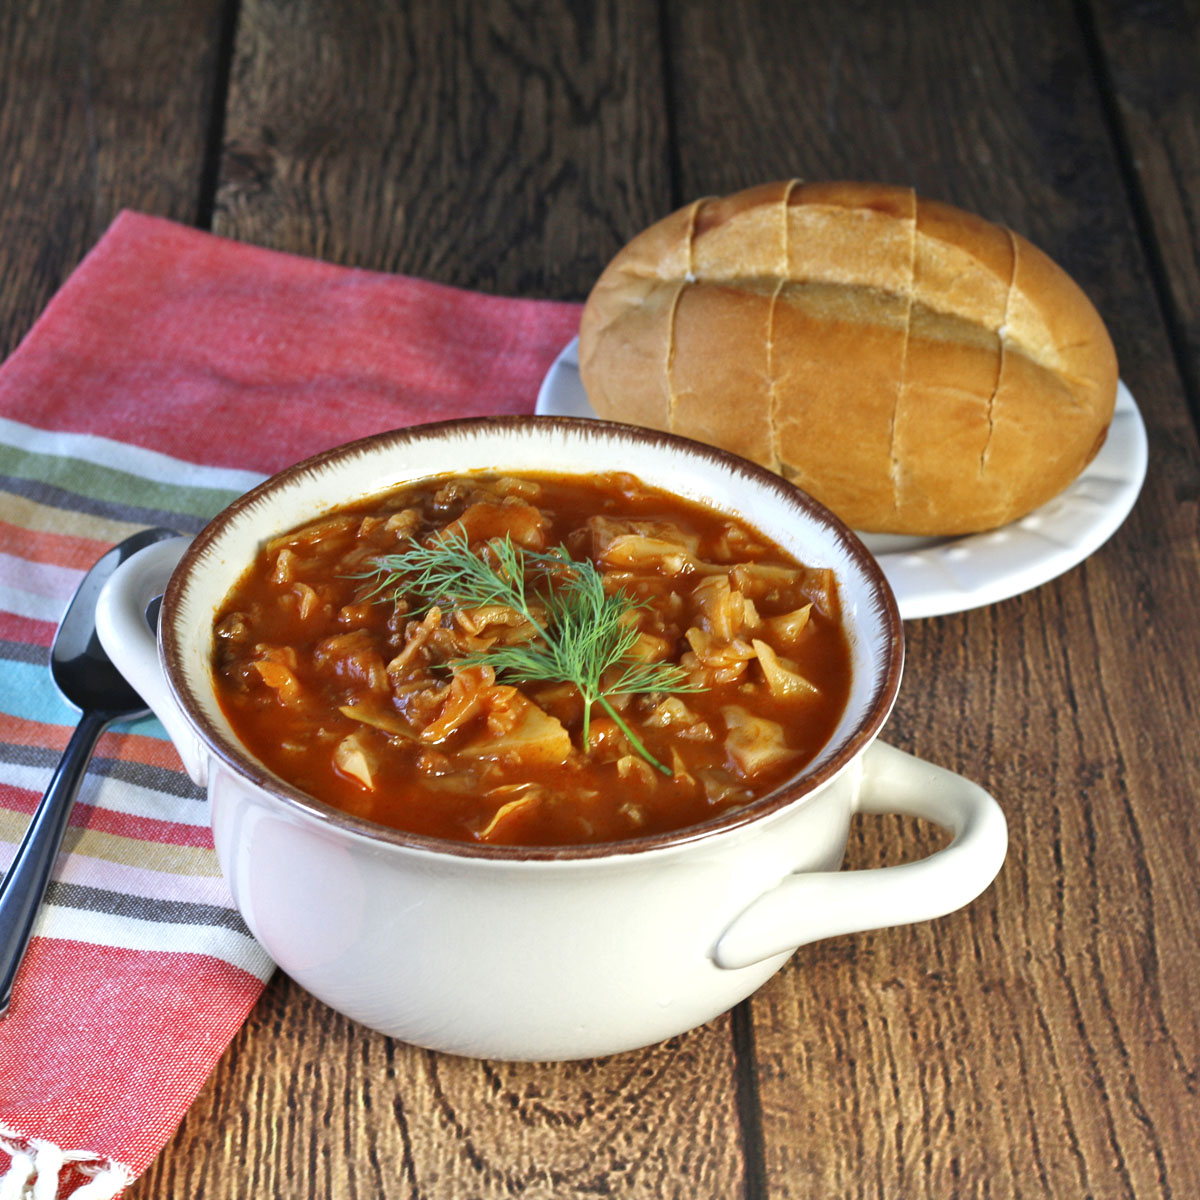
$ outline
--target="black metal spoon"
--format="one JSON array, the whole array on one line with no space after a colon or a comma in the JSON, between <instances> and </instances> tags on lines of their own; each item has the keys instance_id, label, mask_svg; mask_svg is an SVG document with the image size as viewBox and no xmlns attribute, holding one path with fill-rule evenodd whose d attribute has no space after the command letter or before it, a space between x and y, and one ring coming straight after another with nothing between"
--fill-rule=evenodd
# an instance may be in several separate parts
<instances>
[{"instance_id":1,"label":"black metal spoon","mask_svg":"<svg viewBox=\"0 0 1200 1200\"><path fill-rule=\"evenodd\" d=\"M67 609L51 649L50 669L57 688L68 701L82 710L82 715L20 844L12 864L0 883L0 1018L7 1013L16 976L31 935L78 790L97 740L108 725L119 719L142 715L148 710L144 701L120 674L102 649L95 628L95 608L102 586L122 562L150 544L179 535L174 531L157 528L138 532L109 551L88 571Z\"/></svg>"}]
</instances>

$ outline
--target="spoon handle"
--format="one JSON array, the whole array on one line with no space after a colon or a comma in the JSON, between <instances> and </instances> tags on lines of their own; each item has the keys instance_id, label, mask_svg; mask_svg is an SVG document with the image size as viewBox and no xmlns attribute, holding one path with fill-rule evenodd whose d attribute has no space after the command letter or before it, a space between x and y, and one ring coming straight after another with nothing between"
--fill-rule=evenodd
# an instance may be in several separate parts
<instances>
[{"instance_id":1,"label":"spoon handle","mask_svg":"<svg viewBox=\"0 0 1200 1200\"><path fill-rule=\"evenodd\" d=\"M10 867L0 883L0 1019L8 1012L15 979L30 938L68 822L70 813L93 750L102 732L119 714L87 709L73 733L26 831Z\"/></svg>"}]
</instances>

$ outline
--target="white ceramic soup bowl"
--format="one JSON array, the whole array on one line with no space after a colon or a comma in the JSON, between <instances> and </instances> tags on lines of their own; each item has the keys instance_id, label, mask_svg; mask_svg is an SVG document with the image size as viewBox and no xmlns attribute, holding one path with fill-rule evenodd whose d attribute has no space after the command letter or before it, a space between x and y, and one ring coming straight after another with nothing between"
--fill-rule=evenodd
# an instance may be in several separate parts
<instances>
[{"instance_id":1,"label":"white ceramic soup bowl","mask_svg":"<svg viewBox=\"0 0 1200 1200\"><path fill-rule=\"evenodd\" d=\"M802 944L830 936L937 917L972 901L995 877L1006 850L1006 822L993 799L974 784L875 741L899 689L902 631L894 599L877 564L853 534L811 498L766 470L704 445L631 427L591 421L519 418L452 422L385 433L330 451L281 473L230 506L195 539L150 546L113 576L100 602L100 632L104 647L161 718L193 780L207 787L216 849L235 902L251 931L281 968L330 1006L377 1030L443 1052L507 1059L563 1059L603 1055L657 1042L708 1021L755 991ZM834 568L852 651L853 681L847 709L830 743L795 779L749 806L676 833L592 847L528 848L460 844L406 834L346 815L277 778L243 748L215 700L211 668L214 612L266 539L334 507L428 476L483 470L575 473L620 470L687 498L740 516L807 564ZM954 831L952 844L922 861L881 869L840 872L850 819L855 811L917 814ZM157 643L141 614L165 586Z\"/></svg>"}]
</instances>

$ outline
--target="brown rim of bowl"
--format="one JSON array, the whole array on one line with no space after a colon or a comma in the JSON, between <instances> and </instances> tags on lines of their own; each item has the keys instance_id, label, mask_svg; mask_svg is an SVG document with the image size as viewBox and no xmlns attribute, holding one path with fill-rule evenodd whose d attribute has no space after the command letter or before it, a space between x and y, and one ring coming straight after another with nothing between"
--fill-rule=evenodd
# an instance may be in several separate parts
<instances>
[{"instance_id":1,"label":"brown rim of bowl","mask_svg":"<svg viewBox=\"0 0 1200 1200\"><path fill-rule=\"evenodd\" d=\"M767 469L727 451L674 434L616 422L569 417L503 416L464 418L380 432L324 451L281 471L230 504L198 534L183 555L166 588L162 607L161 654L170 690L208 750L236 772L276 798L327 825L355 833L370 840L438 854L502 861L559 861L603 858L665 849L724 834L751 824L809 796L842 770L875 737L887 719L897 695L903 659L903 631L896 601L879 565L857 536L837 517L801 489ZM706 822L671 832L612 842L554 846L490 846L412 834L347 814L283 781L213 725L197 701L181 664L182 649L173 618L192 567L219 538L227 524L263 496L302 474L318 472L328 464L376 445L439 440L446 435L491 429L514 430L537 428L606 440L610 437L675 446L687 453L753 479L804 510L831 533L863 570L885 629L884 667L862 718L840 749L820 766L741 808L727 811Z\"/></svg>"}]
</instances>

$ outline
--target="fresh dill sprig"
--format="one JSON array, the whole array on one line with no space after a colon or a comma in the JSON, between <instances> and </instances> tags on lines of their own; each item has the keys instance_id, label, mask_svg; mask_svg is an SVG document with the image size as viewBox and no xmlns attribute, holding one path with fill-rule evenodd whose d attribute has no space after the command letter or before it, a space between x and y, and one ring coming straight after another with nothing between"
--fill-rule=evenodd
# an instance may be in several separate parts
<instances>
[{"instance_id":1,"label":"fresh dill sprig","mask_svg":"<svg viewBox=\"0 0 1200 1200\"><path fill-rule=\"evenodd\" d=\"M426 609L439 600L449 600L465 607L479 607L496 603L511 604L515 595L521 603L511 605L525 613L525 574L521 550L508 538L487 543L496 561L494 565L472 551L466 538L461 532L453 530L438 541L428 546L417 543L402 553L377 556L371 559L373 569L355 578L375 579L375 585L362 596L364 600L400 592L416 595L427 602Z\"/></svg>"},{"instance_id":2,"label":"fresh dill sprig","mask_svg":"<svg viewBox=\"0 0 1200 1200\"><path fill-rule=\"evenodd\" d=\"M468 608L502 603L523 615L539 633L536 641L499 647L465 656L465 664L487 663L499 677L522 682L570 682L577 687L584 701L582 740L586 747L592 706L598 704L614 721L634 749L658 770L668 775L672 771L651 754L608 699L613 694L695 691L684 670L673 664L633 660L628 657L640 634L632 615L640 605L623 592L607 593L601 572L590 559L574 560L562 545L548 552L525 551L508 537L487 542L486 554L473 551L463 533L453 530L435 542L373 559L376 582L368 595L414 595L430 606L441 601ZM530 569L540 576L540 586L531 594Z\"/></svg>"}]
</instances>

